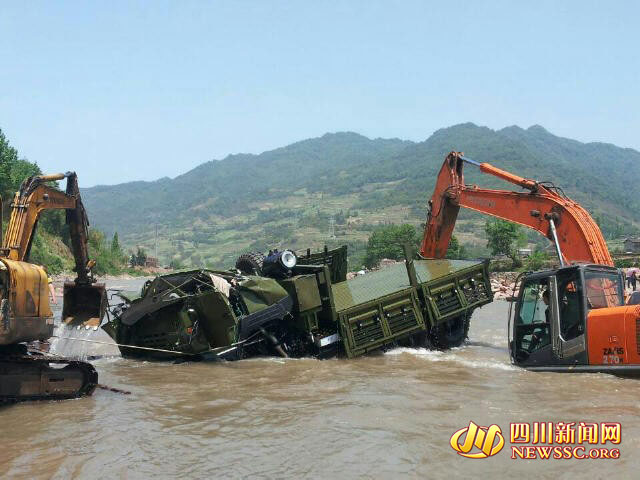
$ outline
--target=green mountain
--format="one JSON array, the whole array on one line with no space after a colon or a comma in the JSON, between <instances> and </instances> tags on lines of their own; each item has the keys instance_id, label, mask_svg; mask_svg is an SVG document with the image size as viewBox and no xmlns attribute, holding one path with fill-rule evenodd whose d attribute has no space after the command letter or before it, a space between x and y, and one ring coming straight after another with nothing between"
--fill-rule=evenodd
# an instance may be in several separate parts
<instances>
[{"instance_id":1,"label":"green mountain","mask_svg":"<svg viewBox=\"0 0 640 480\"><path fill-rule=\"evenodd\" d=\"M640 152L602 143L584 143L555 136L538 125L525 129L514 126L495 131L468 123L438 130L424 142L417 143L395 139L370 139L354 133L328 134L257 155L239 154L205 163L174 179L164 178L154 182L137 182L83 189L83 198L93 224L110 235L117 230L125 246L144 245L152 255L156 246L163 264L173 260L183 264L231 265L239 252L285 246L296 249L348 243L356 256L361 254L368 235L378 224L409 222L417 225L424 220L426 203L432 192L436 176L446 154L454 148L479 161L485 161L525 177L552 181L592 212L609 238L635 232L640 222L640 199L629 193L640 180ZM455 230L462 242L482 247L483 216L464 211ZM508 184L481 174L469 165L465 170L465 181L489 187L512 188Z\"/></svg>"}]
</instances>

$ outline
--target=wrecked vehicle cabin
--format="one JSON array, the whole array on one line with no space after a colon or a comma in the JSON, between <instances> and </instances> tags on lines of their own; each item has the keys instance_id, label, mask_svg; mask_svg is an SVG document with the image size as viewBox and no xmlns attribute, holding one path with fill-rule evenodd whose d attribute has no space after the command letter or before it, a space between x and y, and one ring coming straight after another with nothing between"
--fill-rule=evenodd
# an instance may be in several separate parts
<instances>
[{"instance_id":1,"label":"wrecked vehicle cabin","mask_svg":"<svg viewBox=\"0 0 640 480\"><path fill-rule=\"evenodd\" d=\"M273 252L265 258L255 254L239 257L236 270L224 271L201 269L159 276L145 284L139 298L131 299L122 294L123 302L110 308L110 320L102 327L117 343L123 356L148 359L213 359L236 360L263 355L289 357L311 356L321 358L337 356L355 357L372 351L398 345L444 349L461 345L467 336L471 314L476 308L492 301L487 264L460 260L411 260L347 280L346 247L298 257L291 251Z\"/></svg>"}]
</instances>

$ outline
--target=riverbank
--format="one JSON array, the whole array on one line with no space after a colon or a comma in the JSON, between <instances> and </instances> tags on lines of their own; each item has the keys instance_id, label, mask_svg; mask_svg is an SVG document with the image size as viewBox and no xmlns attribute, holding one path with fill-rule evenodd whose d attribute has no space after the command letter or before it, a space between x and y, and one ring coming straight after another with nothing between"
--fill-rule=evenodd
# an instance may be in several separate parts
<instances>
[{"instance_id":1,"label":"riverbank","mask_svg":"<svg viewBox=\"0 0 640 480\"><path fill-rule=\"evenodd\" d=\"M158 268L146 268L134 267L136 268L117 274L108 274L95 277L98 282L103 282L117 280L130 280L143 277L153 277L159 275L163 275L174 271L170 269ZM75 272L64 272L56 275L51 275L51 278L54 284L62 284L67 281L73 281L76 277Z\"/></svg>"},{"instance_id":2,"label":"riverbank","mask_svg":"<svg viewBox=\"0 0 640 480\"><path fill-rule=\"evenodd\" d=\"M103 283L117 286L119 281L129 282L133 280L151 278L157 275L170 272L169 270L155 269L156 270L163 270L163 273L140 272L139 274L124 273L116 275L110 275L96 276L96 281L99 283ZM62 302L65 282L73 282L76 277L75 272L68 272L51 276L51 278L55 293L55 304Z\"/></svg>"},{"instance_id":3,"label":"riverbank","mask_svg":"<svg viewBox=\"0 0 640 480\"><path fill-rule=\"evenodd\" d=\"M519 272L491 272L490 275L491 288L494 293L494 299L505 299L518 294L514 291L515 285Z\"/></svg>"}]
</instances>

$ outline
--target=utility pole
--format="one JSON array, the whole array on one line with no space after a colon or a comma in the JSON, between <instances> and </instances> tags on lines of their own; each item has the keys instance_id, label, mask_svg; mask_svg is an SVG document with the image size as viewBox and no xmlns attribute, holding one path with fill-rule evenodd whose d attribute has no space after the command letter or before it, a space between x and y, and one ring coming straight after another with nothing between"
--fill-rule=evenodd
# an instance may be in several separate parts
<instances>
[{"instance_id":1,"label":"utility pole","mask_svg":"<svg viewBox=\"0 0 640 480\"><path fill-rule=\"evenodd\" d=\"M156 222L155 227L155 258L157 262L158 260L158 225Z\"/></svg>"}]
</instances>

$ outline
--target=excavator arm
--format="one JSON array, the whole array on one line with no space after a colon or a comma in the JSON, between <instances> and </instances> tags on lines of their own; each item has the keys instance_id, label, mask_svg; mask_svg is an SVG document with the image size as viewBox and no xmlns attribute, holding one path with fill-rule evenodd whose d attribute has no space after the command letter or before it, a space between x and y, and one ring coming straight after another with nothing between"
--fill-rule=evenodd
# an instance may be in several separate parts
<instances>
[{"instance_id":1,"label":"excavator arm","mask_svg":"<svg viewBox=\"0 0 640 480\"><path fill-rule=\"evenodd\" d=\"M438 176L434 192L429 203L429 210L420 253L425 258L444 258L450 241L460 207L466 208L514 222L537 231L553 242L562 264L582 262L613 266L613 262L599 227L584 208L564 195L560 190L548 183L543 183L517 176L486 163L479 163L466 157L461 152L451 152L446 158ZM516 192L478 188L464 183L463 168L464 163L470 163L480 168L483 173L489 174L524 188L529 192Z\"/></svg>"},{"instance_id":2,"label":"excavator arm","mask_svg":"<svg viewBox=\"0 0 640 480\"><path fill-rule=\"evenodd\" d=\"M2 255L12 260L23 261L28 260L38 220L43 211L53 209L66 209L66 221L70 228L70 234L77 275L76 283L81 284L91 284L88 266L89 262L87 245L88 235L88 219L80 197L77 176L73 171L65 174L41 175L28 178L22 184L11 205L11 216L2 245ZM67 178L66 192L59 191L46 183Z\"/></svg>"}]
</instances>

